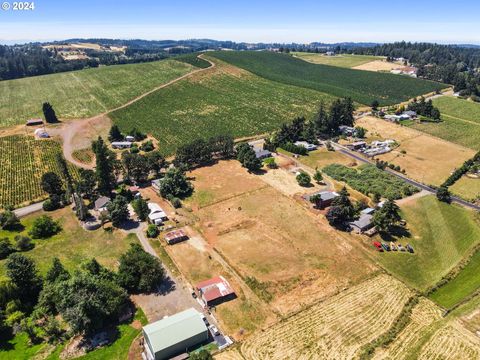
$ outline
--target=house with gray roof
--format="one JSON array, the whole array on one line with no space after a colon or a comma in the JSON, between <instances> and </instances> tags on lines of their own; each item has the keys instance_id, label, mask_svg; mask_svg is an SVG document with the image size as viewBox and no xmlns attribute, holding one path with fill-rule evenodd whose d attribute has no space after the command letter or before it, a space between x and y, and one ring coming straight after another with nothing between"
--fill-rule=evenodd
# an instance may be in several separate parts
<instances>
[{"instance_id":1,"label":"house with gray roof","mask_svg":"<svg viewBox=\"0 0 480 360\"><path fill-rule=\"evenodd\" d=\"M350 221L350 225L354 231L358 233L362 233L368 230L374 226L372 221L373 217L373 215L369 214L361 214L361 215L358 220L351 222Z\"/></svg>"}]
</instances>

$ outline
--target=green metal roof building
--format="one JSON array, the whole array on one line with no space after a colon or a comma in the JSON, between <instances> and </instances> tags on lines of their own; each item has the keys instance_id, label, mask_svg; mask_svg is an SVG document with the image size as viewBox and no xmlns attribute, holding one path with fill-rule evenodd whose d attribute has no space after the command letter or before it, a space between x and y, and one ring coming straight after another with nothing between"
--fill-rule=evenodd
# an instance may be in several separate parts
<instances>
[{"instance_id":1,"label":"green metal roof building","mask_svg":"<svg viewBox=\"0 0 480 360\"><path fill-rule=\"evenodd\" d=\"M192 308L186 310L143 327L143 331L145 342L145 355L148 360L157 360L168 359L176 355L186 352L193 347L202 343L208 339L208 330L198 311Z\"/></svg>"}]
</instances>

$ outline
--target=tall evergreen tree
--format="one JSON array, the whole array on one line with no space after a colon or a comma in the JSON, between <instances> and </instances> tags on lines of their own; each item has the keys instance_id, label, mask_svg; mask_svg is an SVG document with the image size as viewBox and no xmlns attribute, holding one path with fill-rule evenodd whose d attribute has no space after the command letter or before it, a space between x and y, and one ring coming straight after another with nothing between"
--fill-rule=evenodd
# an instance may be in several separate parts
<instances>
[{"instance_id":1,"label":"tall evergreen tree","mask_svg":"<svg viewBox=\"0 0 480 360\"><path fill-rule=\"evenodd\" d=\"M59 121L53 108L51 104L47 102L45 102L44 104L43 102L42 108L45 119L47 123L58 123Z\"/></svg>"},{"instance_id":2,"label":"tall evergreen tree","mask_svg":"<svg viewBox=\"0 0 480 360\"><path fill-rule=\"evenodd\" d=\"M98 192L103 195L109 196L114 188L116 181L114 170L114 166L115 154L110 151L107 147L100 135L97 140L92 143L92 149L95 154L96 158L96 167L95 172L97 180L98 186Z\"/></svg>"}]
</instances>

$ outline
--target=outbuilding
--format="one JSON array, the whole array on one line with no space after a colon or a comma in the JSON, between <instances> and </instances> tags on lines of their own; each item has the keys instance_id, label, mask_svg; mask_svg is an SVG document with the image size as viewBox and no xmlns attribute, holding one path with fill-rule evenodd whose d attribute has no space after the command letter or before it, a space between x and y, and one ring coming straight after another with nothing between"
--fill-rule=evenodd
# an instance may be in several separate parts
<instances>
[{"instance_id":1,"label":"outbuilding","mask_svg":"<svg viewBox=\"0 0 480 360\"><path fill-rule=\"evenodd\" d=\"M199 295L207 306L217 305L222 302L233 299L237 296L226 279L222 276L217 276L217 277L210 279L201 282L196 285L196 289Z\"/></svg>"},{"instance_id":2,"label":"outbuilding","mask_svg":"<svg viewBox=\"0 0 480 360\"><path fill-rule=\"evenodd\" d=\"M123 149L130 148L132 146L132 142L126 141L120 141L116 142L111 142L112 148L117 149Z\"/></svg>"},{"instance_id":3,"label":"outbuilding","mask_svg":"<svg viewBox=\"0 0 480 360\"><path fill-rule=\"evenodd\" d=\"M313 197L314 201L314 206L318 209L323 209L331 205L331 204L335 198L339 196L339 194L335 192L327 191L322 191L309 195L307 195L307 200L310 201Z\"/></svg>"},{"instance_id":4,"label":"outbuilding","mask_svg":"<svg viewBox=\"0 0 480 360\"><path fill-rule=\"evenodd\" d=\"M148 217L149 221L153 224L158 225L162 225L163 221L168 220L167 214L164 211L158 204L150 202L147 205L150 211Z\"/></svg>"},{"instance_id":5,"label":"outbuilding","mask_svg":"<svg viewBox=\"0 0 480 360\"><path fill-rule=\"evenodd\" d=\"M110 204L111 199L105 196L102 196L96 200L94 204L95 204L95 210L101 213L107 211L107 206L109 202Z\"/></svg>"},{"instance_id":6,"label":"outbuilding","mask_svg":"<svg viewBox=\"0 0 480 360\"><path fill-rule=\"evenodd\" d=\"M193 308L190 308L171 316L147 325L143 327L144 345L144 350L143 355L148 360L157 360L170 359L175 356L186 353L209 340L208 330L202 318L202 314Z\"/></svg>"},{"instance_id":7,"label":"outbuilding","mask_svg":"<svg viewBox=\"0 0 480 360\"><path fill-rule=\"evenodd\" d=\"M184 230L180 229L169 232L165 236L166 243L170 245L175 244L182 241L188 240L188 236L185 232Z\"/></svg>"}]
</instances>

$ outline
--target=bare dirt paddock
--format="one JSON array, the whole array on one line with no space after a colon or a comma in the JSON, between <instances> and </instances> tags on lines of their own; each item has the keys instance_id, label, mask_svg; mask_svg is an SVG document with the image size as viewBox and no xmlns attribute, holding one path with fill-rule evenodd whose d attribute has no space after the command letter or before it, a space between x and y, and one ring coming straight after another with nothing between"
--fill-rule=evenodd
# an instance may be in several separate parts
<instances>
[{"instance_id":1,"label":"bare dirt paddock","mask_svg":"<svg viewBox=\"0 0 480 360\"><path fill-rule=\"evenodd\" d=\"M474 156L474 151L463 147L417 131L407 127L394 124L384 120L372 117L363 117L357 121L357 125L368 129L367 138L371 140L381 138L395 140L401 145L392 152L376 157L376 158L390 162L406 170L406 174L410 177L418 181L428 184L439 185L445 181L453 170L462 165L464 161Z\"/></svg>"}]
</instances>

